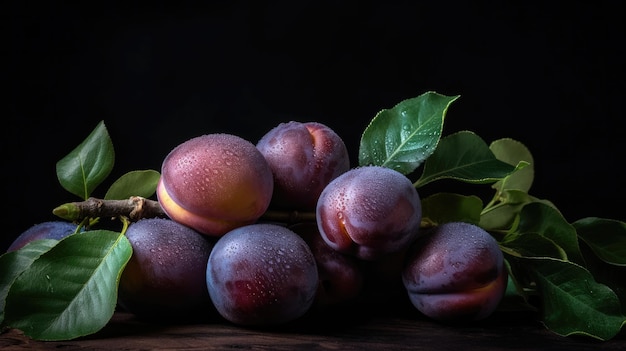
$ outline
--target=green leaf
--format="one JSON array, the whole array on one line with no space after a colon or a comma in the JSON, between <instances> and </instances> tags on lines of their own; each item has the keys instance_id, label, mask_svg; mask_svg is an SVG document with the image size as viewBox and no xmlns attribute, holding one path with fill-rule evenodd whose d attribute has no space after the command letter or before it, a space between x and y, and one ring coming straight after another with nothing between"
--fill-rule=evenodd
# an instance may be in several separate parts
<instances>
[{"instance_id":1,"label":"green leaf","mask_svg":"<svg viewBox=\"0 0 626 351\"><path fill-rule=\"evenodd\" d=\"M500 192L507 190L516 190L528 192L534 180L534 161L530 152L526 146L520 142L509 138L504 138L492 142L489 147L497 159L514 166L518 165L521 162L526 162L528 165L510 174L503 179L494 183L492 187Z\"/></svg>"},{"instance_id":2,"label":"green leaf","mask_svg":"<svg viewBox=\"0 0 626 351\"><path fill-rule=\"evenodd\" d=\"M130 198L132 196L138 196L148 198L154 195L158 181L160 177L160 173L153 170L139 170L126 173L113 183L105 195L104 200L121 200Z\"/></svg>"},{"instance_id":3,"label":"green leaf","mask_svg":"<svg viewBox=\"0 0 626 351\"><path fill-rule=\"evenodd\" d=\"M536 307L529 302L529 295L524 286L517 278L514 273L514 268L511 266L510 261L505 258L504 262L508 273L506 289L503 298L498 306L498 310L503 311L530 311L528 310L536 311Z\"/></svg>"},{"instance_id":4,"label":"green leaf","mask_svg":"<svg viewBox=\"0 0 626 351\"><path fill-rule=\"evenodd\" d=\"M445 115L451 103L460 96L446 96L431 91L414 98L405 100L390 109L384 109L377 114L366 128L361 138L359 152L359 166L374 165L388 167L406 175L414 171L426 159L434 152L441 136Z\"/></svg>"},{"instance_id":5,"label":"green leaf","mask_svg":"<svg viewBox=\"0 0 626 351\"><path fill-rule=\"evenodd\" d=\"M2 323L4 316L6 298L9 290L15 279L24 271L42 254L47 251L52 247L57 244L58 240L48 239L36 239L25 245L19 250L8 252L0 256L0 323Z\"/></svg>"},{"instance_id":6,"label":"green leaf","mask_svg":"<svg viewBox=\"0 0 626 351\"><path fill-rule=\"evenodd\" d=\"M526 259L536 280L538 289L542 298L542 308L543 322L548 329L562 336L579 335L584 335L603 340L609 340L618 334L626 322L626 318L620 311L620 301L614 292L606 285L597 283L588 270L574 263L562 260L545 258L541 259Z\"/></svg>"},{"instance_id":7,"label":"green leaf","mask_svg":"<svg viewBox=\"0 0 626 351\"><path fill-rule=\"evenodd\" d=\"M514 229L514 233L537 233L553 241L565 251L569 260L584 266L584 261L580 249L577 234L575 228L567 222L560 212L551 206L538 202L533 202L524 206L520 212L518 226Z\"/></svg>"},{"instance_id":8,"label":"green leaf","mask_svg":"<svg viewBox=\"0 0 626 351\"><path fill-rule=\"evenodd\" d=\"M482 227L487 230L505 230L510 229L513 224L516 217L525 204L532 202L533 198L524 191L518 190L507 189L502 191L502 192L498 198L499 202L495 205L486 207L482 212L479 224Z\"/></svg>"},{"instance_id":9,"label":"green leaf","mask_svg":"<svg viewBox=\"0 0 626 351\"><path fill-rule=\"evenodd\" d=\"M477 224L480 219L480 213L482 209L482 200L478 197L473 195L467 196L451 193L436 193L422 200L422 214L424 219L428 219L431 223L440 224L450 222L459 221Z\"/></svg>"},{"instance_id":10,"label":"green leaf","mask_svg":"<svg viewBox=\"0 0 626 351\"><path fill-rule=\"evenodd\" d=\"M113 167L115 155L112 142L103 121L101 121L87 138L78 146L65 157L57 162L56 167L56 171L58 179L63 188L85 200L90 197L93 191L110 173Z\"/></svg>"},{"instance_id":11,"label":"green leaf","mask_svg":"<svg viewBox=\"0 0 626 351\"><path fill-rule=\"evenodd\" d=\"M515 167L497 159L484 141L472 131L461 131L442 138L434 153L426 160L421 177L414 184L417 188L436 180L446 178L450 178L469 183L477 184L494 182L502 179L520 168L524 167L528 163L522 162Z\"/></svg>"},{"instance_id":12,"label":"green leaf","mask_svg":"<svg viewBox=\"0 0 626 351\"><path fill-rule=\"evenodd\" d=\"M500 194L495 204L486 206L481 213L480 226L487 230L510 230L521 210L524 206L532 202L538 202L551 207L556 208L550 201L543 199L539 199L530 195L524 191L511 189L505 189Z\"/></svg>"},{"instance_id":13,"label":"green leaf","mask_svg":"<svg viewBox=\"0 0 626 351\"><path fill-rule=\"evenodd\" d=\"M610 264L621 266L626 266L626 223L616 220L592 217L588 217L577 221L572 224L581 240L583 240L600 259Z\"/></svg>"},{"instance_id":14,"label":"green leaf","mask_svg":"<svg viewBox=\"0 0 626 351\"><path fill-rule=\"evenodd\" d=\"M565 251L553 241L537 233L527 233L523 234L508 234L500 243L502 250L508 254L518 258L529 257L567 259L567 255Z\"/></svg>"},{"instance_id":15,"label":"green leaf","mask_svg":"<svg viewBox=\"0 0 626 351\"><path fill-rule=\"evenodd\" d=\"M626 266L608 263L597 256L585 242L581 240L581 251L585 260L586 266L585 268L590 271L596 281L610 287L616 294L620 300L622 307L622 311L626 311L626 278Z\"/></svg>"},{"instance_id":16,"label":"green leaf","mask_svg":"<svg viewBox=\"0 0 626 351\"><path fill-rule=\"evenodd\" d=\"M80 235L71 235L60 241L51 249L44 253L25 270L14 282L9 291L6 301L5 322L11 327L22 330L27 336L38 340L67 340L94 333L106 325L112 316L117 302L117 285L122 271L132 254L132 248L128 240L123 234L105 230L86 231Z\"/></svg>"}]
</instances>

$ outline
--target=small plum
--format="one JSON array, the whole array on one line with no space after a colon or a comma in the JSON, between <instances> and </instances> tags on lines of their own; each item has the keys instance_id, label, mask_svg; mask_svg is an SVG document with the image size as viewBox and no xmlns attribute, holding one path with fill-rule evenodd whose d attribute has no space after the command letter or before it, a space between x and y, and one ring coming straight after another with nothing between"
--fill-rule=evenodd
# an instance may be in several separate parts
<instances>
[{"instance_id":1,"label":"small plum","mask_svg":"<svg viewBox=\"0 0 626 351\"><path fill-rule=\"evenodd\" d=\"M419 234L419 229L422 215L420 198L415 188L409 179L401 173L386 167L374 166L362 166L345 172L328 184L319 197L316 212L317 223L322 236L329 246L340 252L350 254L364 260L376 260L388 254L399 252L409 246Z\"/></svg>"},{"instance_id":2,"label":"small plum","mask_svg":"<svg viewBox=\"0 0 626 351\"><path fill-rule=\"evenodd\" d=\"M119 304L128 311L140 317L167 320L173 319L180 320L201 319L215 314L205 283L205 273L207 260L216 239L203 235L192 229L170 219L158 218L146 218L133 223L128 227L126 235L133 249L133 253L120 278L118 297Z\"/></svg>"},{"instance_id":3,"label":"small plum","mask_svg":"<svg viewBox=\"0 0 626 351\"><path fill-rule=\"evenodd\" d=\"M169 217L206 235L220 236L237 227L253 223L266 211L271 200L274 182L271 170L266 160L254 144L238 136L227 134L218 133L204 135L190 139L177 146L167 155L162 164L162 174L157 187L157 195L160 205Z\"/></svg>"},{"instance_id":4,"label":"small plum","mask_svg":"<svg viewBox=\"0 0 626 351\"><path fill-rule=\"evenodd\" d=\"M292 121L278 125L265 134L257 143L257 147L267 160L272 170L275 183L271 206L277 208L286 208L292 210L314 210L320 193L329 182L350 168L348 151L342 139L329 126L316 122L301 122Z\"/></svg>"},{"instance_id":5,"label":"small plum","mask_svg":"<svg viewBox=\"0 0 626 351\"><path fill-rule=\"evenodd\" d=\"M315 258L318 269L319 283L318 290L316 294L315 303L316 307L336 306L336 305L349 303L355 301L359 297L363 290L364 282L364 274L359 262L355 257L343 254L329 247L320 235L319 230L316 224L312 222L303 222L289 227L295 232L302 237L309 246Z\"/></svg>"},{"instance_id":6,"label":"small plum","mask_svg":"<svg viewBox=\"0 0 626 351\"><path fill-rule=\"evenodd\" d=\"M314 256L304 240L288 228L277 224L265 223L258 223L234 229L218 239L208 261L206 272L206 282L210 296L217 311L227 320L235 324L253 326L267 326L281 324L297 319L304 315L313 304L318 285L318 274Z\"/></svg>"},{"instance_id":7,"label":"small plum","mask_svg":"<svg viewBox=\"0 0 626 351\"><path fill-rule=\"evenodd\" d=\"M402 273L402 280L412 304L425 315L436 320L456 322L471 320L481 320L492 314L499 304L505 292L508 276L504 263L503 255L496 240L485 230L473 224L462 222L451 222L439 225L431 229L410 246Z\"/></svg>"},{"instance_id":8,"label":"small plum","mask_svg":"<svg viewBox=\"0 0 626 351\"><path fill-rule=\"evenodd\" d=\"M7 252L15 251L18 250L27 244L34 240L41 239L49 239L60 240L76 232L78 227L76 224L64 221L49 221L45 222L39 223L32 226L20 234L10 245L7 249Z\"/></svg>"}]
</instances>

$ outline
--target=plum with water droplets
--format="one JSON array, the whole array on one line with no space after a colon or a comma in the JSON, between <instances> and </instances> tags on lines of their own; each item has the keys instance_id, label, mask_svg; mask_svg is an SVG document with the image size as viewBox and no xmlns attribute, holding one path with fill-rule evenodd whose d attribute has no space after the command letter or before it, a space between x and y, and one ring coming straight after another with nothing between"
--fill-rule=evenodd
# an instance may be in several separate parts
<instances>
[{"instance_id":1,"label":"plum with water droplets","mask_svg":"<svg viewBox=\"0 0 626 351\"><path fill-rule=\"evenodd\" d=\"M266 160L254 144L238 136L220 133L204 135L190 139L177 146L167 155L162 164L161 176L157 188L157 195L160 205L170 218L195 229L201 233L213 236L220 236L234 228L256 222L267 209L271 200L274 183L272 172Z\"/></svg>"},{"instance_id":2,"label":"plum with water droplets","mask_svg":"<svg viewBox=\"0 0 626 351\"><path fill-rule=\"evenodd\" d=\"M205 282L205 273L207 261L216 239L203 235L192 229L170 219L158 218L148 218L132 223L128 228L126 235L133 249L133 253L120 278L118 296L119 304L128 311L142 317L162 320L177 319L181 320L194 319L202 319L215 314Z\"/></svg>"},{"instance_id":3,"label":"plum with water droplets","mask_svg":"<svg viewBox=\"0 0 626 351\"><path fill-rule=\"evenodd\" d=\"M473 224L462 222L452 222L439 225L431 229L409 248L402 274L403 283L414 306L425 315L437 320L446 321L480 320L489 316L497 307L505 292L508 276L504 263L503 255L496 240L487 231Z\"/></svg>"},{"instance_id":4,"label":"plum with water droplets","mask_svg":"<svg viewBox=\"0 0 626 351\"><path fill-rule=\"evenodd\" d=\"M420 198L415 188L408 178L401 173L385 167L375 166L364 166L349 170L332 181L320 195L316 209L316 217L320 233L329 246L340 252L352 255L365 260L375 260L389 254L397 253L408 247L418 236L422 213Z\"/></svg>"},{"instance_id":5,"label":"plum with water droplets","mask_svg":"<svg viewBox=\"0 0 626 351\"><path fill-rule=\"evenodd\" d=\"M268 161L273 172L275 185L271 205L275 208L294 210L314 210L319 196L326 185L335 178L350 169L348 151L342 139L329 126L316 122L301 122L291 121L287 123L281 123L266 133L258 142L256 146Z\"/></svg>"},{"instance_id":6,"label":"plum with water droplets","mask_svg":"<svg viewBox=\"0 0 626 351\"><path fill-rule=\"evenodd\" d=\"M219 238L209 258L206 270L206 282L211 299L218 312L227 320L237 325L264 326L281 324L298 319L306 313L313 304L318 285L318 273L315 259L307 243L298 235L286 227L275 224L264 223L239 227Z\"/></svg>"}]
</instances>

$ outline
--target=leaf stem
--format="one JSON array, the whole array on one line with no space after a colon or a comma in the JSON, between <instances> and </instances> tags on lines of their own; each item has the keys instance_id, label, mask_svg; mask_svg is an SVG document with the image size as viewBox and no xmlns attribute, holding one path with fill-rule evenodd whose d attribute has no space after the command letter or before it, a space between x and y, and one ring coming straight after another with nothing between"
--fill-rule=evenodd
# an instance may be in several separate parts
<instances>
[{"instance_id":1,"label":"leaf stem","mask_svg":"<svg viewBox=\"0 0 626 351\"><path fill-rule=\"evenodd\" d=\"M492 210L495 206L501 199L502 192L499 190L498 189L492 198L489 203L484 206L482 211L481 212L481 216L486 213Z\"/></svg>"}]
</instances>

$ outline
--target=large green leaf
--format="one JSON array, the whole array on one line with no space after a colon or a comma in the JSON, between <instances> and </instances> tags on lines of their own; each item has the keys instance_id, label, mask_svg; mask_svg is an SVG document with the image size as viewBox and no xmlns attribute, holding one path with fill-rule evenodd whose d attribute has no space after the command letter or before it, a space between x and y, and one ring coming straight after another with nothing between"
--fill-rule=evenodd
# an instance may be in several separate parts
<instances>
[{"instance_id":1,"label":"large green leaf","mask_svg":"<svg viewBox=\"0 0 626 351\"><path fill-rule=\"evenodd\" d=\"M359 151L359 166L374 165L391 168L406 175L414 171L426 159L434 152L441 136L444 118L448 108L459 96L447 96L432 92L428 92L416 97L402 101L392 108L382 110L375 116L362 134Z\"/></svg>"},{"instance_id":2,"label":"large green leaf","mask_svg":"<svg viewBox=\"0 0 626 351\"><path fill-rule=\"evenodd\" d=\"M470 131L461 131L442 138L433 154L425 161L423 173L414 185L420 187L438 179L449 178L475 184L495 182L502 179L517 170L527 165L526 161L514 166L497 159L486 143L477 135Z\"/></svg>"},{"instance_id":3,"label":"large green leaf","mask_svg":"<svg viewBox=\"0 0 626 351\"><path fill-rule=\"evenodd\" d=\"M592 217L577 220L573 225L578 235L591 249L599 258L608 263L621 266L626 266L626 223L617 220Z\"/></svg>"},{"instance_id":4,"label":"large green leaf","mask_svg":"<svg viewBox=\"0 0 626 351\"><path fill-rule=\"evenodd\" d=\"M482 207L482 200L478 197L473 195L467 196L451 193L436 193L422 200L422 211L423 219L429 221L433 224L442 224L448 222L459 221L478 224Z\"/></svg>"},{"instance_id":5,"label":"large green leaf","mask_svg":"<svg viewBox=\"0 0 626 351\"><path fill-rule=\"evenodd\" d=\"M126 173L113 183L105 195L104 200L120 200L127 199L132 196L138 196L148 198L154 195L158 181L160 177L160 173L154 170L139 170Z\"/></svg>"},{"instance_id":6,"label":"large green leaf","mask_svg":"<svg viewBox=\"0 0 626 351\"><path fill-rule=\"evenodd\" d=\"M57 162L56 167L56 171L58 179L63 188L85 200L89 198L95 188L105 180L112 170L115 156L112 142L103 121L101 121L86 139L66 156Z\"/></svg>"},{"instance_id":7,"label":"large green leaf","mask_svg":"<svg viewBox=\"0 0 626 351\"><path fill-rule=\"evenodd\" d=\"M548 238L564 249L569 260L584 266L584 260L579 245L577 234L575 228L570 224L566 220L556 208L540 202L531 202L523 207L519 215L519 221L518 225L514 230L515 233L536 233Z\"/></svg>"},{"instance_id":8,"label":"large green leaf","mask_svg":"<svg viewBox=\"0 0 626 351\"><path fill-rule=\"evenodd\" d=\"M16 278L24 271L42 254L47 251L56 244L59 240L47 239L37 239L27 244L19 250L5 253L0 258L0 323L2 323L4 316L6 298L10 287Z\"/></svg>"},{"instance_id":9,"label":"large green leaf","mask_svg":"<svg viewBox=\"0 0 626 351\"><path fill-rule=\"evenodd\" d=\"M602 340L609 340L618 334L626 322L626 318L620 311L620 302L617 296L608 286L596 282L587 269L569 261L547 258L540 259L526 259L536 280L538 290L542 297L542 308L543 322L548 329L562 336L577 335L586 335Z\"/></svg>"},{"instance_id":10,"label":"large green leaf","mask_svg":"<svg viewBox=\"0 0 626 351\"><path fill-rule=\"evenodd\" d=\"M532 155L526 146L520 142L509 138L504 138L493 141L489 147L497 159L514 166L518 165L521 162L527 162L528 165L507 176L502 180L496 182L491 186L500 192L507 190L516 190L528 192L534 180L534 161Z\"/></svg>"},{"instance_id":11,"label":"large green leaf","mask_svg":"<svg viewBox=\"0 0 626 351\"><path fill-rule=\"evenodd\" d=\"M94 333L106 325L112 316L117 302L117 285L122 271L132 254L132 248L126 237L120 233L104 230L84 232L80 235L72 235L58 242L56 246L44 253L27 268L14 282L9 291L6 301L5 321L8 326L22 330L26 335L39 340L66 340Z\"/></svg>"}]
</instances>

